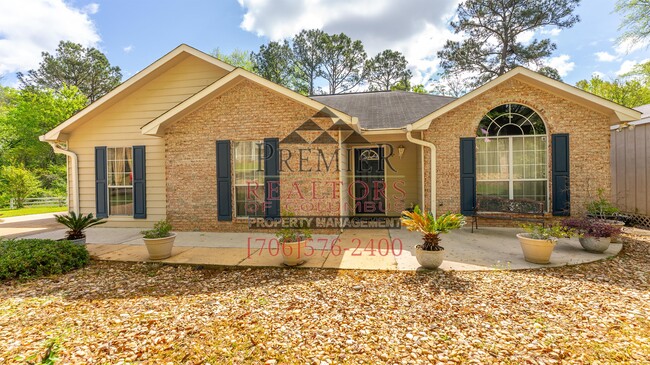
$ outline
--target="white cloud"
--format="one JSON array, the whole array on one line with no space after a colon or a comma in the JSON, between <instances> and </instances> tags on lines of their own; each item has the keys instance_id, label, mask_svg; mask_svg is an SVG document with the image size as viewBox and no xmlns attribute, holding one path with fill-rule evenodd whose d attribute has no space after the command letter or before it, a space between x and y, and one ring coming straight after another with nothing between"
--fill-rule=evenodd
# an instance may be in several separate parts
<instances>
[{"instance_id":1,"label":"white cloud","mask_svg":"<svg viewBox=\"0 0 650 365\"><path fill-rule=\"evenodd\" d=\"M351 37L362 41L370 57L386 49L392 49L402 52L410 63L410 67L418 71L413 79L413 83L425 83L436 72L438 61L435 56L447 40L455 37L447 27L449 20L453 15L459 0L404 0L400 1L384 0L360 0L352 2L348 0L315 0L299 2L291 0L237 0L246 12L240 25L242 29L275 40L291 37L303 29L321 29L329 33L344 33Z\"/></svg>"},{"instance_id":2,"label":"white cloud","mask_svg":"<svg viewBox=\"0 0 650 365\"><path fill-rule=\"evenodd\" d=\"M650 41L646 40L642 41L628 39L618 44L616 44L614 48L617 54L622 55L627 55L646 48L650 45Z\"/></svg>"},{"instance_id":3,"label":"white cloud","mask_svg":"<svg viewBox=\"0 0 650 365\"><path fill-rule=\"evenodd\" d=\"M644 59L640 61L632 60L627 60L623 61L619 69L616 73L617 76L620 76L629 72L633 70L634 66L638 64L645 63L650 61L650 59Z\"/></svg>"},{"instance_id":4,"label":"white cloud","mask_svg":"<svg viewBox=\"0 0 650 365\"><path fill-rule=\"evenodd\" d=\"M86 13L87 14L96 14L99 10L99 4L95 3L90 3L82 8L82 12Z\"/></svg>"},{"instance_id":5,"label":"white cloud","mask_svg":"<svg viewBox=\"0 0 650 365\"><path fill-rule=\"evenodd\" d=\"M87 46L96 46L101 39L88 15L91 10L98 10L98 6L85 9L79 9L67 4L62 0L23 0L19 1L0 1L0 75L20 71L25 71L37 67L41 59L41 51L53 52L61 40L72 41Z\"/></svg>"},{"instance_id":6,"label":"white cloud","mask_svg":"<svg viewBox=\"0 0 650 365\"><path fill-rule=\"evenodd\" d=\"M600 52L596 52L595 54L599 62L610 62L615 61L618 57L607 52L602 51Z\"/></svg>"},{"instance_id":7,"label":"white cloud","mask_svg":"<svg viewBox=\"0 0 650 365\"><path fill-rule=\"evenodd\" d=\"M539 32L543 35L548 35L553 37L558 36L561 32L562 30L559 28L553 28L549 29L544 29Z\"/></svg>"},{"instance_id":8,"label":"white cloud","mask_svg":"<svg viewBox=\"0 0 650 365\"><path fill-rule=\"evenodd\" d=\"M123 48L123 52L127 53L127 54L131 52L134 48L134 46L133 45L129 45Z\"/></svg>"},{"instance_id":9,"label":"white cloud","mask_svg":"<svg viewBox=\"0 0 650 365\"><path fill-rule=\"evenodd\" d=\"M547 65L556 69L561 77L564 77L575 68L575 63L570 61L571 57L565 54L558 56L549 58L547 64Z\"/></svg>"},{"instance_id":10,"label":"white cloud","mask_svg":"<svg viewBox=\"0 0 650 365\"><path fill-rule=\"evenodd\" d=\"M524 44L528 44L532 40L535 35L535 31L530 30L522 33L517 36L517 41L522 43Z\"/></svg>"},{"instance_id":11,"label":"white cloud","mask_svg":"<svg viewBox=\"0 0 650 365\"><path fill-rule=\"evenodd\" d=\"M601 79L605 79L607 77L605 73L598 71L593 71L591 77L592 75L592 79L593 78L597 77Z\"/></svg>"}]
</instances>

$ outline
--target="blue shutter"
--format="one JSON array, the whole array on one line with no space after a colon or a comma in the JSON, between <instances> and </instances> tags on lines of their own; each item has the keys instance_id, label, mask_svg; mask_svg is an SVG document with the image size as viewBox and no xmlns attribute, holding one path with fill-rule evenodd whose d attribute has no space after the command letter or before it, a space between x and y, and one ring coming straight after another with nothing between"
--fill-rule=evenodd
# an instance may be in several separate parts
<instances>
[{"instance_id":1,"label":"blue shutter","mask_svg":"<svg viewBox=\"0 0 650 365\"><path fill-rule=\"evenodd\" d=\"M107 167L107 148L103 146L101 147L95 147L95 181L96 213L96 218L107 218L108 214Z\"/></svg>"},{"instance_id":2,"label":"blue shutter","mask_svg":"<svg viewBox=\"0 0 650 365\"><path fill-rule=\"evenodd\" d=\"M552 134L552 212L554 216L570 216L570 174L569 151L569 134Z\"/></svg>"},{"instance_id":3,"label":"blue shutter","mask_svg":"<svg viewBox=\"0 0 650 365\"><path fill-rule=\"evenodd\" d=\"M133 188L133 200L134 218L139 219L146 219L147 215L146 210L146 159L145 146L133 146L133 182L132 180Z\"/></svg>"},{"instance_id":4,"label":"blue shutter","mask_svg":"<svg viewBox=\"0 0 650 365\"><path fill-rule=\"evenodd\" d=\"M264 160L265 184L264 188L265 202L265 218L280 218L280 187L279 183L280 179L280 174L279 170L280 166L280 161L279 138L268 138L264 140Z\"/></svg>"},{"instance_id":5,"label":"blue shutter","mask_svg":"<svg viewBox=\"0 0 650 365\"><path fill-rule=\"evenodd\" d=\"M475 138L460 138L460 205L461 214L469 216L473 216L475 212L476 198L476 170L475 155L476 147ZM431 175L435 178L435 173Z\"/></svg>"},{"instance_id":6,"label":"blue shutter","mask_svg":"<svg viewBox=\"0 0 650 365\"><path fill-rule=\"evenodd\" d=\"M217 205L218 221L232 221L232 197L231 166L231 144L230 140L220 140L216 142L216 161L217 183Z\"/></svg>"}]
</instances>

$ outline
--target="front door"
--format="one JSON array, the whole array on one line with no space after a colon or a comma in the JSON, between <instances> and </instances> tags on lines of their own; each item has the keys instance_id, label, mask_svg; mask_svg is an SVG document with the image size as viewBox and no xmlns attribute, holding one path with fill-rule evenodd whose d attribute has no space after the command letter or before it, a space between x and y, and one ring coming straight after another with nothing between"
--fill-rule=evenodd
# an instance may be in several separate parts
<instances>
[{"instance_id":1,"label":"front door","mask_svg":"<svg viewBox=\"0 0 650 365\"><path fill-rule=\"evenodd\" d=\"M385 176L383 152L383 148L355 148L355 155L355 214L362 214L381 215L385 214Z\"/></svg>"}]
</instances>

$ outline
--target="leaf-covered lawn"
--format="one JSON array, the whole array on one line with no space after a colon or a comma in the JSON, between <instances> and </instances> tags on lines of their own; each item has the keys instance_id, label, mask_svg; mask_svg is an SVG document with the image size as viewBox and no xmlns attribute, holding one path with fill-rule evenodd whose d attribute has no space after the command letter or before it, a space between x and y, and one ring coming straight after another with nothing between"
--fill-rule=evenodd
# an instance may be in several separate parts
<instances>
[{"instance_id":1,"label":"leaf-covered lawn","mask_svg":"<svg viewBox=\"0 0 650 365\"><path fill-rule=\"evenodd\" d=\"M61 363L229 364L262 363L424 364L429 363L602 363L647 363L650 358L650 252L648 243L627 241L620 256L607 261L570 267L524 271L410 273L297 269L246 269L218 270L137 263L94 262L90 267L65 275L23 283L0 284L0 363L22 363L28 358L39 360L50 346Z\"/></svg>"},{"instance_id":2,"label":"leaf-covered lawn","mask_svg":"<svg viewBox=\"0 0 650 365\"><path fill-rule=\"evenodd\" d=\"M64 206L65 207L29 207L17 209L6 209L4 210L0 209L0 219L9 217L29 215L36 214L50 213L57 212L64 212L68 210L68 208Z\"/></svg>"}]
</instances>

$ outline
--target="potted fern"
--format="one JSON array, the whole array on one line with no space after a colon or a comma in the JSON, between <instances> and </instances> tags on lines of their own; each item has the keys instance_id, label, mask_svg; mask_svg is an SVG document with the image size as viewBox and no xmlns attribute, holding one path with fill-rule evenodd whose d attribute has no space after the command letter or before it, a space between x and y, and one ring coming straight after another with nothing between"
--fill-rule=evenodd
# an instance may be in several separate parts
<instances>
[{"instance_id":1,"label":"potted fern","mask_svg":"<svg viewBox=\"0 0 650 365\"><path fill-rule=\"evenodd\" d=\"M550 258L553 250L556 245L559 238L569 238L574 234L573 230L562 224L557 223L548 227L538 224L525 224L520 226L527 232L516 235L520 243L524 255L524 259L529 262L539 264L546 264L550 263Z\"/></svg>"},{"instance_id":2,"label":"potted fern","mask_svg":"<svg viewBox=\"0 0 650 365\"><path fill-rule=\"evenodd\" d=\"M81 213L77 215L75 212L71 212L66 215L54 215L57 222L62 224L69 229L66 233L66 237L64 239L76 244L82 245L86 243L86 238L85 231L87 228L106 223L106 221L99 218L95 218L92 213L85 215Z\"/></svg>"},{"instance_id":3,"label":"potted fern","mask_svg":"<svg viewBox=\"0 0 650 365\"><path fill-rule=\"evenodd\" d=\"M162 220L155 223L153 229L142 231L143 236L143 240L148 251L151 260L158 260L167 258L171 256L174 241L176 237L176 233L171 232L172 228L171 224L166 220Z\"/></svg>"},{"instance_id":4,"label":"potted fern","mask_svg":"<svg viewBox=\"0 0 650 365\"><path fill-rule=\"evenodd\" d=\"M416 259L421 266L427 269L434 269L440 266L444 258L444 248L439 245L440 239L439 235L461 227L466 223L464 215L458 214L446 213L436 218L429 212L422 212L420 208L416 205L412 212L407 210L403 211L401 221L404 226L410 231L416 231L423 234L423 244L416 246Z\"/></svg>"}]
</instances>

